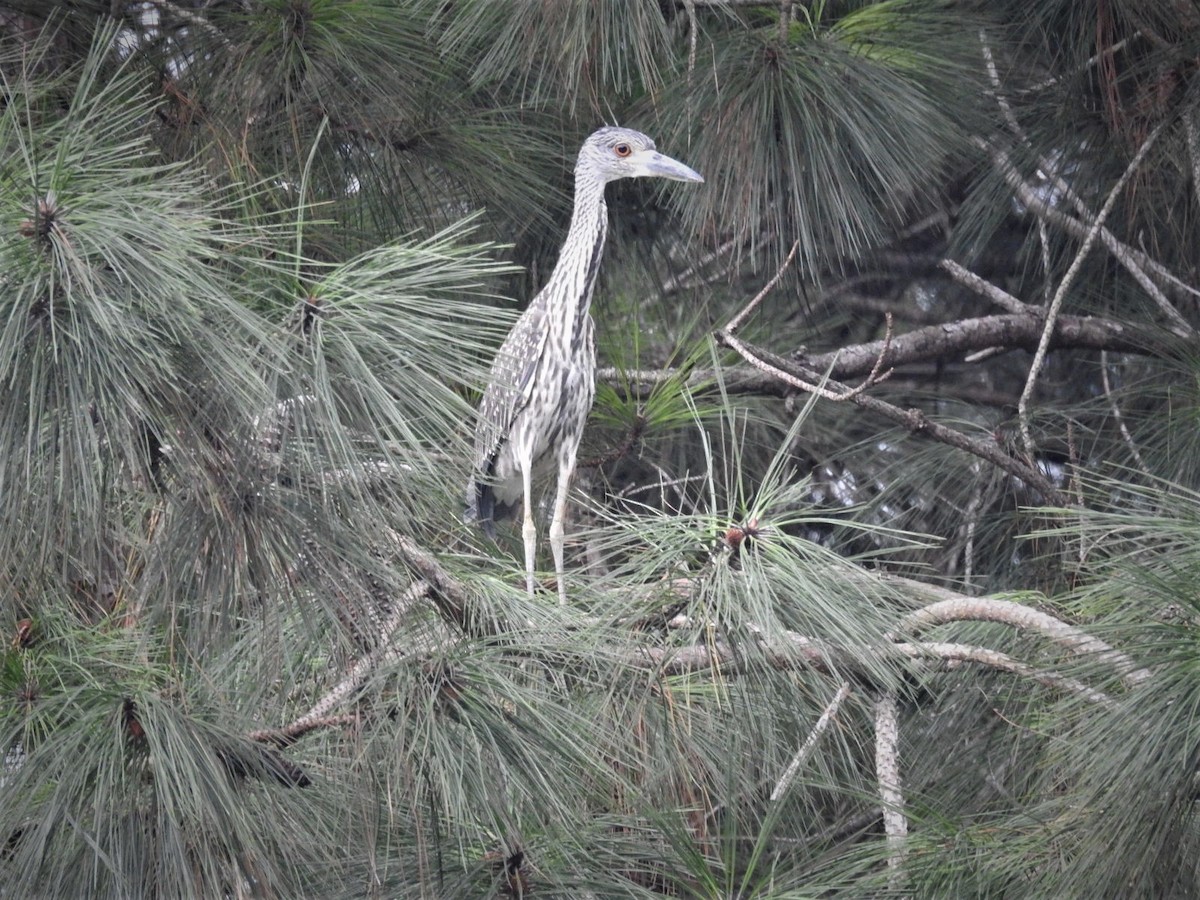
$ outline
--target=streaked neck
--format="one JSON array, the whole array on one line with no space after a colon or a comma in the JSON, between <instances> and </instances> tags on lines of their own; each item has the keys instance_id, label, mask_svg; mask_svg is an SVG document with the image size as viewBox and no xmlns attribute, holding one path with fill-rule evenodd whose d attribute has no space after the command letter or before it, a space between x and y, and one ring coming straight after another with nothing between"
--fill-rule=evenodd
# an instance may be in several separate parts
<instances>
[{"instance_id":1,"label":"streaked neck","mask_svg":"<svg viewBox=\"0 0 1200 900\"><path fill-rule=\"evenodd\" d=\"M590 306L607 233L607 210L604 198L605 183L579 173L576 178L573 214L565 243L545 290L555 304L567 304L570 309L550 318L569 326L569 330L555 336L568 347L579 347L590 310Z\"/></svg>"}]
</instances>

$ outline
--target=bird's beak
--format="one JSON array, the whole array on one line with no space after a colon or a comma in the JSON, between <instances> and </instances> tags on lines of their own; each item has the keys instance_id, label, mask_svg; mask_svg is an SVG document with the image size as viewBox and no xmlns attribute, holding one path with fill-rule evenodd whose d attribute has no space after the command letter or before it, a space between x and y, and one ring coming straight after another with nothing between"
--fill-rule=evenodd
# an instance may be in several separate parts
<instances>
[{"instance_id":1,"label":"bird's beak","mask_svg":"<svg viewBox=\"0 0 1200 900\"><path fill-rule=\"evenodd\" d=\"M637 162L639 170L638 175L648 177L659 177L677 181L694 182L703 183L704 179L701 175L686 165L670 157L654 151L642 151Z\"/></svg>"}]
</instances>

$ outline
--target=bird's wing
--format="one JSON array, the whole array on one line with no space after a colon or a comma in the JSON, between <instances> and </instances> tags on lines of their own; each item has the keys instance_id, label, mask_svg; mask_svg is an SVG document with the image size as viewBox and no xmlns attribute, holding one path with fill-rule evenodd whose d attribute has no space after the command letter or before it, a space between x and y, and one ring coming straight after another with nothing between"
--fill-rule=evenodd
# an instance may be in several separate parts
<instances>
[{"instance_id":1,"label":"bird's wing","mask_svg":"<svg viewBox=\"0 0 1200 900\"><path fill-rule=\"evenodd\" d=\"M479 407L475 446L475 466L477 472L488 474L493 460L507 438L509 430L518 415L529 402L533 391L534 375L542 357L549 331L546 320L547 311L545 305L535 301L518 321L500 348L492 365L489 382Z\"/></svg>"}]
</instances>

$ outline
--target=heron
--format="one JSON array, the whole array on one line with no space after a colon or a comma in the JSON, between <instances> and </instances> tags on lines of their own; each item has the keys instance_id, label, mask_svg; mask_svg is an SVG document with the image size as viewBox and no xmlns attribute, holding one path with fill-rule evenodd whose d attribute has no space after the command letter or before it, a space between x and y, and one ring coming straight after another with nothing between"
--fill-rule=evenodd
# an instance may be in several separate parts
<instances>
[{"instance_id":1,"label":"heron","mask_svg":"<svg viewBox=\"0 0 1200 900\"><path fill-rule=\"evenodd\" d=\"M569 487L584 425L594 399L595 347L590 307L608 228L605 188L608 183L622 178L655 177L687 182L704 182L692 168L658 152L652 139L636 130L603 126L584 141L575 166L574 206L567 236L549 280L519 318L496 354L479 408L475 434L474 470L468 488L468 518L475 518L489 537L495 538L494 520L512 515L519 500L523 502L522 530L527 592L533 596L536 537L532 498L533 483L557 467L557 483L549 533L560 603L566 604L564 572L564 519Z\"/></svg>"}]
</instances>

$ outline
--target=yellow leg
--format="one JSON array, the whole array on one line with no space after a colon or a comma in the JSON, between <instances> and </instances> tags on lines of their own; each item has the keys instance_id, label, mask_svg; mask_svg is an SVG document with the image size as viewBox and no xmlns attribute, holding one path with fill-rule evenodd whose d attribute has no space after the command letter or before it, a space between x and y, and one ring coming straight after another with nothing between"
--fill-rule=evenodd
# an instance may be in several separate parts
<instances>
[{"instance_id":1,"label":"yellow leg","mask_svg":"<svg viewBox=\"0 0 1200 900\"><path fill-rule=\"evenodd\" d=\"M565 605L567 601L565 585L564 566L564 540L565 532L564 523L567 498L575 461L575 452L571 451L565 458L560 459L559 473L552 519L549 531L549 537L554 560L560 605Z\"/></svg>"},{"instance_id":2,"label":"yellow leg","mask_svg":"<svg viewBox=\"0 0 1200 900\"><path fill-rule=\"evenodd\" d=\"M534 570L536 545L536 527L533 519L532 504L532 465L526 464L522 468L524 499L524 506L522 534L524 544L527 592L532 597L535 592Z\"/></svg>"}]
</instances>

